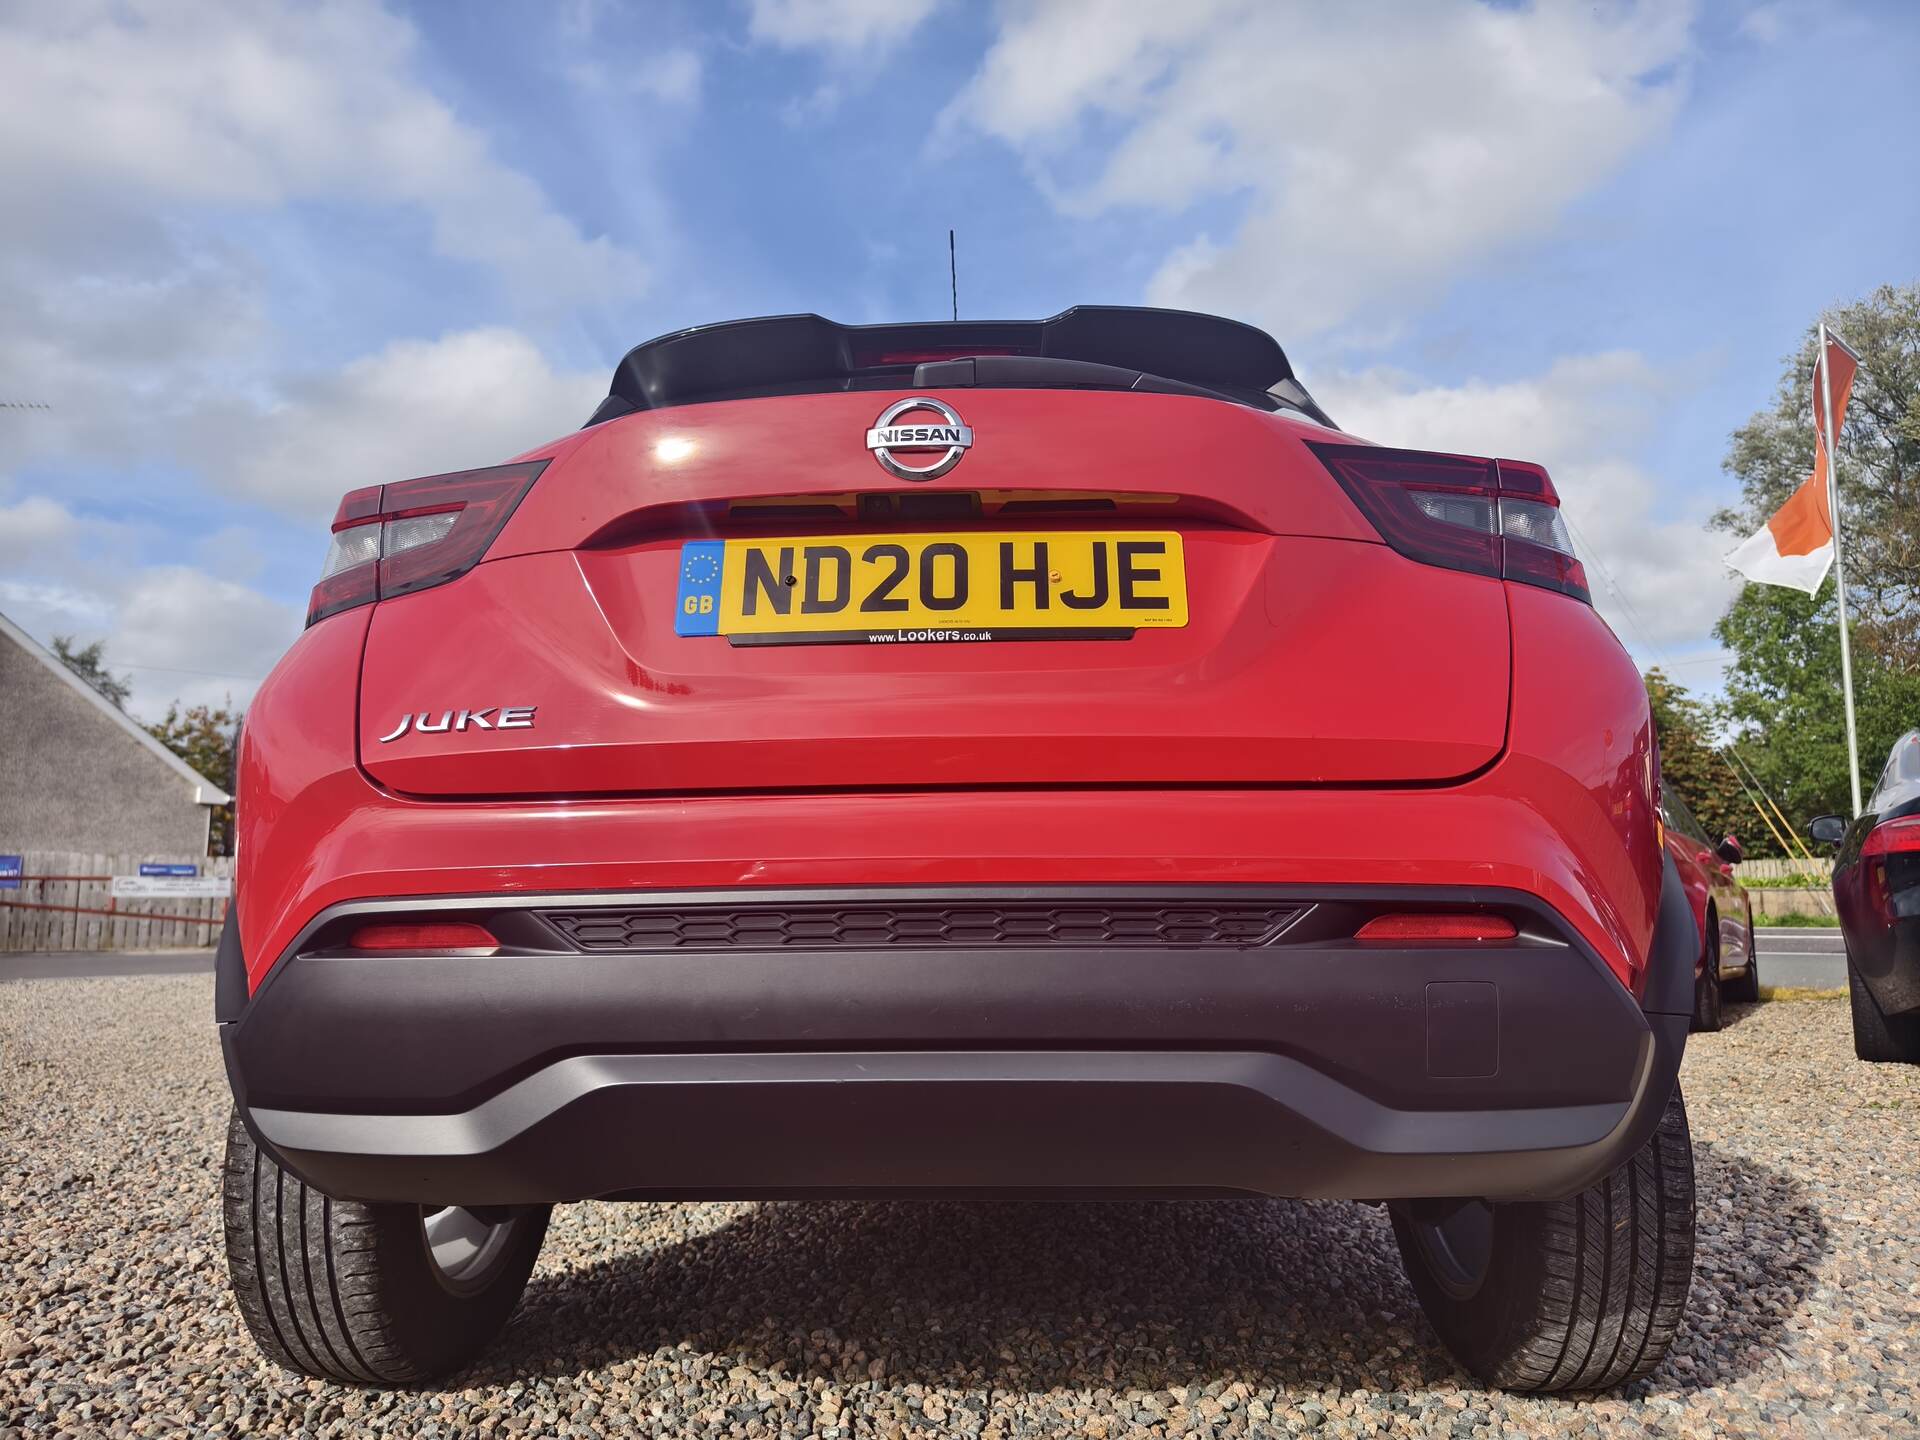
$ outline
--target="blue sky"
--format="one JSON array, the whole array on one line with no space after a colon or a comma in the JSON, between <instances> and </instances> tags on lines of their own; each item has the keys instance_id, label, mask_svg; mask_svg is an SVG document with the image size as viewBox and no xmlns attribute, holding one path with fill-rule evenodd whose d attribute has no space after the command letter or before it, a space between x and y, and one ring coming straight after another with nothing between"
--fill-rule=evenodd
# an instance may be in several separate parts
<instances>
[{"instance_id":1,"label":"blue sky","mask_svg":"<svg viewBox=\"0 0 1920 1440\"><path fill-rule=\"evenodd\" d=\"M1719 466L1729 431L1771 398L1782 357L1825 306L1920 277L1920 194L1899 163L1920 123L1920 7L1903 3L1297 4L1249 0L1030 5L931 0L742 0L733 4L274 4L211 0L29 0L0 12L0 316L0 398L52 407L0 411L0 607L38 637L102 638L148 716L174 698L242 701L297 631L337 495L356 486L500 459L578 425L628 345L664 330L739 315L810 309L848 321L936 317L947 310L946 227L958 229L962 313L1034 317L1083 301L1184 304L1262 323L1338 420L1372 439L1537 458L1553 468L1608 615L1638 657L1710 689L1719 676L1710 627L1733 590L1703 519L1734 492Z\"/></svg>"}]
</instances>

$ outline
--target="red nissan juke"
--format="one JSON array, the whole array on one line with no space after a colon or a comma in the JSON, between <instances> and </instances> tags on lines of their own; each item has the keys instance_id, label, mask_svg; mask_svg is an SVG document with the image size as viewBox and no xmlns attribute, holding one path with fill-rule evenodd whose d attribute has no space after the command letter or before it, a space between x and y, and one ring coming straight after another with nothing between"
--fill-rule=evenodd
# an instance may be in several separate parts
<instances>
[{"instance_id":1,"label":"red nissan juke","mask_svg":"<svg viewBox=\"0 0 1920 1440\"><path fill-rule=\"evenodd\" d=\"M1381 448L1340 432L1264 332L1201 314L1083 306L1042 322L840 326L811 315L751 320L678 332L631 350L584 429L503 466L356 488L341 501L305 632L256 695L241 748L237 905L218 952L217 1015L236 1106L224 1176L228 1256L241 1309L259 1345L284 1367L345 1382L410 1384L467 1363L501 1328L533 1267L552 1204L591 1198L1132 1196L1345 1198L1386 1204L1411 1281L1442 1340L1486 1382L1522 1391L1610 1387L1651 1371L1676 1333L1693 1268L1693 1163L1678 1085L1701 939L1660 836L1656 744L1636 667L1592 608L1547 473L1532 463Z\"/></svg>"}]
</instances>

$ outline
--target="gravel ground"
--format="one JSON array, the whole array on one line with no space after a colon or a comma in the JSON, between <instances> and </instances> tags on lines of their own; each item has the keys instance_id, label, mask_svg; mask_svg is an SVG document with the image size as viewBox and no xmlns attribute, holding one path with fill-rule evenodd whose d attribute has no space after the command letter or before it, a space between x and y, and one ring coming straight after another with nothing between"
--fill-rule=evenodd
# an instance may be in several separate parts
<instances>
[{"instance_id":1,"label":"gravel ground","mask_svg":"<svg viewBox=\"0 0 1920 1440\"><path fill-rule=\"evenodd\" d=\"M1693 1038L1684 1070L1699 1164L1702 1232L1689 1322L1668 1362L1650 1381L1614 1398L1542 1401L1489 1394L1452 1366L1417 1311L1381 1211L1356 1205L1287 1203L584 1205L560 1209L516 1322L477 1368L443 1389L396 1395L292 1379L259 1359L228 1296L219 1231L216 1163L228 1106L210 1023L210 980L197 976L19 982L0 987L0 1436L93 1435L929 1435L1371 1434L1492 1435L1920 1435L1920 1070L1853 1062L1844 1003L1824 1001L1733 1008L1726 1033Z\"/></svg>"}]
</instances>

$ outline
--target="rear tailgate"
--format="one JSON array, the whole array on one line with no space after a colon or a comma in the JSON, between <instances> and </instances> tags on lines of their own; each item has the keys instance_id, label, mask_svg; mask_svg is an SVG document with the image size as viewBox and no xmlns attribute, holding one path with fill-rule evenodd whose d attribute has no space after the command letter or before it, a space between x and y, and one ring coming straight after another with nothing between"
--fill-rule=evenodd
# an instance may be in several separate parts
<instances>
[{"instance_id":1,"label":"rear tailgate","mask_svg":"<svg viewBox=\"0 0 1920 1440\"><path fill-rule=\"evenodd\" d=\"M1431 783L1457 778L1490 763L1505 742L1509 661L1507 606L1499 580L1413 563L1383 545L1301 440L1327 434L1309 423L1212 400L1165 395L1047 390L957 390L944 395L975 433L972 449L937 480L908 481L884 472L866 446L866 431L896 394L807 395L688 406L612 421L564 444L482 564L454 583L377 605L367 645L360 704L362 763L379 782L419 796L562 795L762 789L1082 784ZM808 598L838 600L840 551L856 564L855 599L908 551L911 611L867 637L882 621L855 613L833 643L754 643L699 631L698 586L718 566L736 625L752 562L737 542L760 539L757 611L762 623L842 630L840 618L799 618ZM1055 635L1062 590L1095 599L1094 564L1118 587L1122 544L1132 547L1137 594L1168 602L1101 631L1011 640L972 606L996 589L999 548L1026 568L1049 546L1052 610L1036 617L1037 577L1020 580L1021 629ZM918 603L928 544L949 547L929 596L952 602L956 551L968 551L977 582L962 609L927 612ZM952 634L994 633L992 641L919 641L930 616L950 613ZM790 618L766 620L782 597Z\"/></svg>"}]
</instances>

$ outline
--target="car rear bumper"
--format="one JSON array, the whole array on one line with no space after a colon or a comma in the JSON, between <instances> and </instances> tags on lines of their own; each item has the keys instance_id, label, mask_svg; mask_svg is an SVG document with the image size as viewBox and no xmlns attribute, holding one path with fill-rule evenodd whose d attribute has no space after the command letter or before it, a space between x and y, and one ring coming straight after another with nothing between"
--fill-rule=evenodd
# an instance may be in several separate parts
<instances>
[{"instance_id":1,"label":"car rear bumper","mask_svg":"<svg viewBox=\"0 0 1920 1440\"><path fill-rule=\"evenodd\" d=\"M1889 905L1896 917L1889 923L1868 922L1848 936L1849 961L1869 989L1882 1012L1890 1016L1920 1016L1920 882L1891 893Z\"/></svg>"},{"instance_id":2,"label":"car rear bumper","mask_svg":"<svg viewBox=\"0 0 1920 1440\"><path fill-rule=\"evenodd\" d=\"M1643 1003L1637 1003L1572 929L1537 898L1512 890L1298 889L771 892L446 898L428 903L449 914L490 916L507 944L499 955L359 955L338 948L342 928L392 907L376 901L335 907L313 923L250 999L235 931L223 939L219 1004L229 1077L254 1136L301 1177L339 1197L505 1205L606 1197L1073 1193L1248 1194L1381 1199L1420 1196L1550 1197L1579 1191L1631 1155L1658 1121L1684 1050L1697 934L1670 864ZM943 934L936 943L867 931L797 946L740 930L708 947L583 952L550 917L722 905L979 906L1050 899L1091 907L1145 895L1196 908L1259 904L1299 911L1263 943L1081 943ZM1521 939L1498 947L1384 947L1351 939L1357 913L1412 901L1497 908L1520 921ZM662 926L622 920L627 930L658 937Z\"/></svg>"}]
</instances>

